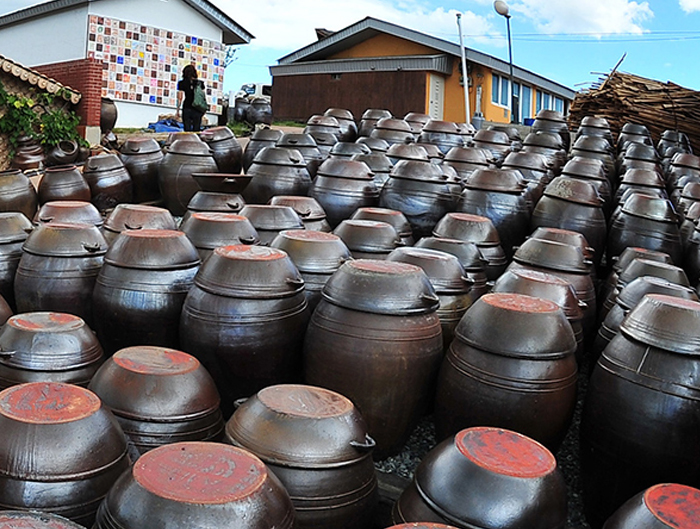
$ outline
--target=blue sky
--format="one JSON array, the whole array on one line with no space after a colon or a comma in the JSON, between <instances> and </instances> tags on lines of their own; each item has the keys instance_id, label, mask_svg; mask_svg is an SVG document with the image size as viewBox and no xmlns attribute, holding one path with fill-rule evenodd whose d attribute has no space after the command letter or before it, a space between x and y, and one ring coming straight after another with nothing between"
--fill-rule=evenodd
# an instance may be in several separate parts
<instances>
[{"instance_id":1,"label":"blue sky","mask_svg":"<svg viewBox=\"0 0 700 529\"><path fill-rule=\"evenodd\" d=\"M663 81L669 81L700 91L700 69L697 58L700 53L700 0L510 0L514 63L575 89L586 87L598 79L600 73L609 71L626 52L620 70ZM455 14L461 11L466 46L508 60L505 34L505 19L494 13L492 0L451 1L425 0L255 0L210 0L257 37L250 44L239 48L235 60L226 70L225 89L232 90L247 82L270 82L269 66L285 55L314 41L316 27L339 30L367 16L372 16L455 42L459 40ZM2 0L0 11L7 12L37 3L37 0Z\"/></svg>"}]
</instances>

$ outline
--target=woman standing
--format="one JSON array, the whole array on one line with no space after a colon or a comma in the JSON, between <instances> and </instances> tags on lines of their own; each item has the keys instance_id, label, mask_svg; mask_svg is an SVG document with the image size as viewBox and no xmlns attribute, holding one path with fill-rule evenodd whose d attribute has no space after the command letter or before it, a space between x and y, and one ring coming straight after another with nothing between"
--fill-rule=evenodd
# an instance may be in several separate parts
<instances>
[{"instance_id":1,"label":"woman standing","mask_svg":"<svg viewBox=\"0 0 700 529\"><path fill-rule=\"evenodd\" d=\"M195 87L199 84L204 89L204 83L198 80L196 68L192 64L188 64L182 71L182 79L178 82L177 91L177 111L176 116L180 118L180 110L182 107L182 119L185 131L193 131L197 132L201 130L201 120L203 116L203 112L193 108L194 95Z\"/></svg>"}]
</instances>

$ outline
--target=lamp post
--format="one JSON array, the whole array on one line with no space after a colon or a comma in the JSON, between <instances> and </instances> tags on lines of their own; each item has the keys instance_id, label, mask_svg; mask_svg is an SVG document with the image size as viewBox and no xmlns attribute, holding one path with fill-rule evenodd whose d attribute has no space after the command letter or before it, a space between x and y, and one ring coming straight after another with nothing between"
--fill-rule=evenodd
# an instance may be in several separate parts
<instances>
[{"instance_id":1,"label":"lamp post","mask_svg":"<svg viewBox=\"0 0 700 529\"><path fill-rule=\"evenodd\" d=\"M509 77L511 100L511 123L516 123L516 113L518 106L518 96L515 95L514 87L513 72L512 45L510 26L510 18L509 8L506 2L501 0L496 0L494 3L494 8L497 13L506 19L509 57Z\"/></svg>"},{"instance_id":2,"label":"lamp post","mask_svg":"<svg viewBox=\"0 0 700 529\"><path fill-rule=\"evenodd\" d=\"M459 34L460 47L461 51L461 62L463 83L463 87L465 103L465 123L469 124L470 122L469 86L466 58L466 52L463 41L461 22L461 13L457 13L456 17Z\"/></svg>"}]
</instances>

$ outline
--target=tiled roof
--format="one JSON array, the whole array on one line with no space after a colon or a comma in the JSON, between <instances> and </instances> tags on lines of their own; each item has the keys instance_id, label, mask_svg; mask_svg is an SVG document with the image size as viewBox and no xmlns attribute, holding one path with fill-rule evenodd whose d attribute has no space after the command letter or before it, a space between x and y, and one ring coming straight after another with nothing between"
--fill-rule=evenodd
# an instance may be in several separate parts
<instances>
[{"instance_id":1,"label":"tiled roof","mask_svg":"<svg viewBox=\"0 0 700 529\"><path fill-rule=\"evenodd\" d=\"M77 105L82 96L80 92L67 86L32 69L24 66L5 57L0 54L0 68L3 71L16 77L22 81L38 87L40 89L52 94L57 94L67 101Z\"/></svg>"}]
</instances>

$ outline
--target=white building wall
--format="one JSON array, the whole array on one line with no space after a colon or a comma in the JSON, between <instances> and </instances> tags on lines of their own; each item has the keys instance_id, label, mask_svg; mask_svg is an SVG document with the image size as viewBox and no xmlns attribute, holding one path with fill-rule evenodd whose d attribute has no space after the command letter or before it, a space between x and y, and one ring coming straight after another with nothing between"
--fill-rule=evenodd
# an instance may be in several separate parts
<instances>
[{"instance_id":1,"label":"white building wall","mask_svg":"<svg viewBox=\"0 0 700 529\"><path fill-rule=\"evenodd\" d=\"M89 3L89 14L114 18L125 21L139 23L144 25L197 36L208 40L221 42L223 38L222 30L198 12L181 0L100 0L102 1ZM175 113L175 108L149 104L128 102L115 100L118 116L116 127L121 128L146 127L148 123L157 121L159 115ZM209 123L216 123L216 115L208 115Z\"/></svg>"},{"instance_id":2,"label":"white building wall","mask_svg":"<svg viewBox=\"0 0 700 529\"><path fill-rule=\"evenodd\" d=\"M222 30L182 0L102 0L89 3L89 14L115 18L125 21L139 23L144 25L197 36L210 40L222 42Z\"/></svg>"},{"instance_id":3,"label":"white building wall","mask_svg":"<svg viewBox=\"0 0 700 529\"><path fill-rule=\"evenodd\" d=\"M86 57L87 41L88 9L86 5L69 10L55 13L51 16L39 18L2 28L0 32L0 53L6 57L27 66L36 66L51 63L82 59Z\"/></svg>"},{"instance_id":4,"label":"white building wall","mask_svg":"<svg viewBox=\"0 0 700 529\"><path fill-rule=\"evenodd\" d=\"M200 37L208 40L221 42L223 38L221 29L182 0L101 0L65 11L59 11L43 17L38 17L0 30L0 54L27 66L33 66L87 58L88 19L91 14L113 18ZM117 127L146 127L148 123L156 121L161 114L174 113L174 108L141 103L117 101L118 118ZM215 123L216 115L208 115L209 121Z\"/></svg>"}]
</instances>

